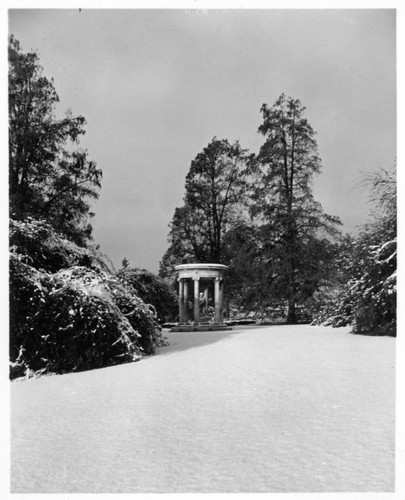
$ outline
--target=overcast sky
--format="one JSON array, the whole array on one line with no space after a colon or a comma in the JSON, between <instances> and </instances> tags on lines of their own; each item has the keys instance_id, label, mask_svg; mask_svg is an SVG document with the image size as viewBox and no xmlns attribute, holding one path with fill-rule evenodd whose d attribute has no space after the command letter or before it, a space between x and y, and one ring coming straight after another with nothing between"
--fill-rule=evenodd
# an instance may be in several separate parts
<instances>
[{"instance_id":1,"label":"overcast sky","mask_svg":"<svg viewBox=\"0 0 405 500\"><path fill-rule=\"evenodd\" d=\"M396 159L396 91L395 10L138 10L60 10L9 10L9 30L22 44L24 51L37 50L46 76L53 77L63 110L69 109L87 118L87 133L80 142L104 174L100 198L94 206L96 216L93 222L95 240L118 268L126 256L132 265L157 271L160 259L167 248L168 225L176 207L182 204L185 178L192 160L215 136L233 141L238 139L243 147L257 153L264 139L256 132L261 122L260 107L264 102L271 106L282 92L299 100L307 109L306 114L316 134L324 171L314 180L314 194L326 212L341 217L344 231L351 232L367 219L367 193L356 187L363 172L392 167Z\"/></svg>"}]
</instances>

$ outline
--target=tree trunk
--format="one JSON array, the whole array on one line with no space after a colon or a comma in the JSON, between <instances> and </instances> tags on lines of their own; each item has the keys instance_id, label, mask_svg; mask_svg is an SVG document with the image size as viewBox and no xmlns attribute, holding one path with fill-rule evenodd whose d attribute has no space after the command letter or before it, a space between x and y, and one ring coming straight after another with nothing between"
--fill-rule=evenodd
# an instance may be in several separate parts
<instances>
[{"instance_id":1,"label":"tree trunk","mask_svg":"<svg viewBox=\"0 0 405 500\"><path fill-rule=\"evenodd\" d=\"M287 320L287 324L297 324L296 312L295 307L295 297L291 297L288 301L288 305Z\"/></svg>"},{"instance_id":2,"label":"tree trunk","mask_svg":"<svg viewBox=\"0 0 405 500\"><path fill-rule=\"evenodd\" d=\"M288 305L287 320L287 324L295 324L297 323L295 306L296 302L296 292L297 290L295 274L295 260L293 256L294 254L294 246L291 241L293 238L291 228L288 248L288 252L290 256L288 263Z\"/></svg>"}]
</instances>

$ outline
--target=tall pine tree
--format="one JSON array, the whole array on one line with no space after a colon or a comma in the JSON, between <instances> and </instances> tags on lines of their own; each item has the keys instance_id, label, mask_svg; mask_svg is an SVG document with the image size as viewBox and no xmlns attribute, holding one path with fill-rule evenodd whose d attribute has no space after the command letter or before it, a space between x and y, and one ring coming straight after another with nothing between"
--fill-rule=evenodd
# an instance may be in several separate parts
<instances>
[{"instance_id":1,"label":"tall pine tree","mask_svg":"<svg viewBox=\"0 0 405 500\"><path fill-rule=\"evenodd\" d=\"M78 143L79 137L84 134L85 119L81 116L74 117L69 110L64 119L56 119L55 112L59 99L52 79L46 78L40 65L38 55L34 52L24 53L18 41L11 35L9 42L9 192L11 217L18 219L23 219L28 216L47 221L60 233L83 246L91 236L92 229L90 223L91 212L90 201L98 197L98 190L101 186L102 173L93 161L88 160L86 150L75 150L73 146Z\"/></svg>"},{"instance_id":2,"label":"tall pine tree","mask_svg":"<svg viewBox=\"0 0 405 500\"><path fill-rule=\"evenodd\" d=\"M311 296L327 266L325 265L330 257L328 237L336 233L336 227L340 222L337 218L325 214L320 204L313 198L312 183L313 176L320 173L321 161L318 154L314 131L304 115L305 109L298 100L288 97L282 94L272 107L262 106L263 123L258 127L265 140L256 159L253 171L254 177L251 212L260 226L266 240L263 246L266 255L263 256L267 266L263 271L267 276L266 285L271 293L288 302L287 323L296 323L296 305Z\"/></svg>"}]
</instances>

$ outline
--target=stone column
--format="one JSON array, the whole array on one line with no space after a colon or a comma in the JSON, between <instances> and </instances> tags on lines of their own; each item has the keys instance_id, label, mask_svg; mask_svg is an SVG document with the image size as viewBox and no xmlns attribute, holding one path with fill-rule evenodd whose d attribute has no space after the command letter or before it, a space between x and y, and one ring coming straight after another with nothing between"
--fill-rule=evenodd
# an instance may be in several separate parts
<instances>
[{"instance_id":1,"label":"stone column","mask_svg":"<svg viewBox=\"0 0 405 500\"><path fill-rule=\"evenodd\" d=\"M215 277L215 323L223 323L223 313L222 309L223 305L223 296L222 279L217 277L216 279Z\"/></svg>"},{"instance_id":2,"label":"stone column","mask_svg":"<svg viewBox=\"0 0 405 500\"><path fill-rule=\"evenodd\" d=\"M195 323L199 323L200 319L200 315L199 296L199 278L197 277L198 278L193 278L194 282L194 321Z\"/></svg>"},{"instance_id":3,"label":"stone column","mask_svg":"<svg viewBox=\"0 0 405 500\"><path fill-rule=\"evenodd\" d=\"M184 314L184 280L180 278L179 281L179 322L182 323L185 321Z\"/></svg>"},{"instance_id":4,"label":"stone column","mask_svg":"<svg viewBox=\"0 0 405 500\"><path fill-rule=\"evenodd\" d=\"M219 281L219 322L222 324L224 320L223 317L223 298L224 282L222 278L220 278Z\"/></svg>"},{"instance_id":5,"label":"stone column","mask_svg":"<svg viewBox=\"0 0 405 500\"><path fill-rule=\"evenodd\" d=\"M184 318L184 322L187 322L188 320L188 283L186 279L184 279L183 293L184 303L184 308L183 312Z\"/></svg>"}]
</instances>

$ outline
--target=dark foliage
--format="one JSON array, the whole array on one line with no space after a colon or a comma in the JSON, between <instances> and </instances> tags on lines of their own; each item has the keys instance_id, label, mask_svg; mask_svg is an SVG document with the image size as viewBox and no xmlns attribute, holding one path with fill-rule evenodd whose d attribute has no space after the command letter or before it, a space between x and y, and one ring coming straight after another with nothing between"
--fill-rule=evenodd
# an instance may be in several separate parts
<instances>
[{"instance_id":1,"label":"dark foliage","mask_svg":"<svg viewBox=\"0 0 405 500\"><path fill-rule=\"evenodd\" d=\"M242 149L238 141L232 144L226 139L221 140L214 137L210 143L195 157L186 176L184 202L184 206L176 208L170 227L169 239L170 246L164 256L160 265L160 275L167 277L171 275L175 264L194 262L202 262L223 263L225 258L223 239L225 234L240 218L246 195L246 186L247 166L252 159L246 149Z\"/></svg>"},{"instance_id":2,"label":"dark foliage","mask_svg":"<svg viewBox=\"0 0 405 500\"><path fill-rule=\"evenodd\" d=\"M18 41L11 35L9 42L9 146L10 244L10 355L12 378L33 373L63 373L90 369L136 360L145 354L152 354L163 341L160 328L152 312L137 295L135 288L118 280L109 270L107 258L89 246L92 229L89 221L92 216L89 203L98 197L102 174L94 162L88 160L86 151L74 149L80 136L84 134L85 119L68 111L63 119L56 119L56 107L59 100L52 79L45 78L36 52L24 53Z\"/></svg>"},{"instance_id":3,"label":"dark foliage","mask_svg":"<svg viewBox=\"0 0 405 500\"><path fill-rule=\"evenodd\" d=\"M11 35L9 43L9 179L10 213L13 218L22 220L29 216L39 219L45 219L54 229L80 245L84 245L91 237L92 228L89 221L92 216L90 201L98 197L98 190L101 186L102 171L96 167L95 162L88 160L86 151L74 149L80 138L84 133L85 119L81 116L74 117L69 110L64 119L56 119L55 112L59 99L52 79L45 78L36 52L24 53L18 41Z\"/></svg>"},{"instance_id":4,"label":"dark foliage","mask_svg":"<svg viewBox=\"0 0 405 500\"><path fill-rule=\"evenodd\" d=\"M321 169L321 160L318 154L314 131L305 116L305 107L298 101L282 94L272 106L262 105L263 122L259 129L265 140L253 165L252 172L252 196L251 213L261 227L263 272L267 275L266 284L267 292L288 302L288 323L296 323L295 307L310 298L319 285L320 280L333 256L333 246L330 242L338 235L337 227L340 223L338 218L327 215L313 196L312 187L313 176L319 174Z\"/></svg>"},{"instance_id":5,"label":"dark foliage","mask_svg":"<svg viewBox=\"0 0 405 500\"><path fill-rule=\"evenodd\" d=\"M83 266L91 268L101 268L107 270L108 266L103 257L100 253L92 249L79 246L60 235L56 233L50 224L44 220L39 221L29 217L22 221L10 219L10 225L9 242L11 251L18 256L21 261L39 270L43 270L52 273L74 266Z\"/></svg>"},{"instance_id":6,"label":"dark foliage","mask_svg":"<svg viewBox=\"0 0 405 500\"><path fill-rule=\"evenodd\" d=\"M335 239L338 235L339 218L327 215L312 194L312 178L321 171L321 161L318 154L315 133L305 116L305 109L300 102L282 94L272 107L262 105L263 122L259 129L265 140L257 156L250 155L236 143L232 145L227 141L214 139L193 161L186 178L185 206L176 209L171 225L169 240L170 245L161 262L160 275L171 279L176 264L195 262L220 262L229 266L226 290L226 303L237 307L256 311L288 302L288 323L297 322L295 308L308 302L327 277L336 251Z\"/></svg>"},{"instance_id":7,"label":"dark foliage","mask_svg":"<svg viewBox=\"0 0 405 500\"><path fill-rule=\"evenodd\" d=\"M372 198L375 203L375 208L373 212L371 222L365 225L356 238L346 238L341 247L334 266L339 269L338 280L330 287L334 292L319 310L316 321L335 326L352 325L352 332L356 334L396 336L396 320L397 298L396 284L397 262L397 225L396 202L396 182L395 173L382 170L366 177L367 185L371 187Z\"/></svg>"},{"instance_id":8,"label":"dark foliage","mask_svg":"<svg viewBox=\"0 0 405 500\"><path fill-rule=\"evenodd\" d=\"M125 284L110 273L101 256L93 250L83 248L57 235L47 223L30 219L24 222L10 221L11 242L10 265L10 358L12 365L11 377L39 373L63 373L90 369L139 359L144 354L153 354L163 342L161 330L151 310L138 296L136 291L129 283Z\"/></svg>"},{"instance_id":9,"label":"dark foliage","mask_svg":"<svg viewBox=\"0 0 405 500\"><path fill-rule=\"evenodd\" d=\"M127 284L134 288L137 294L147 305L151 305L160 323L161 322L172 321L178 315L178 299L173 287L160 278L145 269L133 268L126 266L117 273L117 277L122 283Z\"/></svg>"},{"instance_id":10,"label":"dark foliage","mask_svg":"<svg viewBox=\"0 0 405 500\"><path fill-rule=\"evenodd\" d=\"M12 367L11 378L32 373L63 373L92 369L140 359L143 354L153 354L162 341L161 331L149 309L130 287L125 286L106 272L100 269L91 270L83 267L74 267L52 274L37 270L21 262L16 255L12 255L10 267L10 358Z\"/></svg>"}]
</instances>

